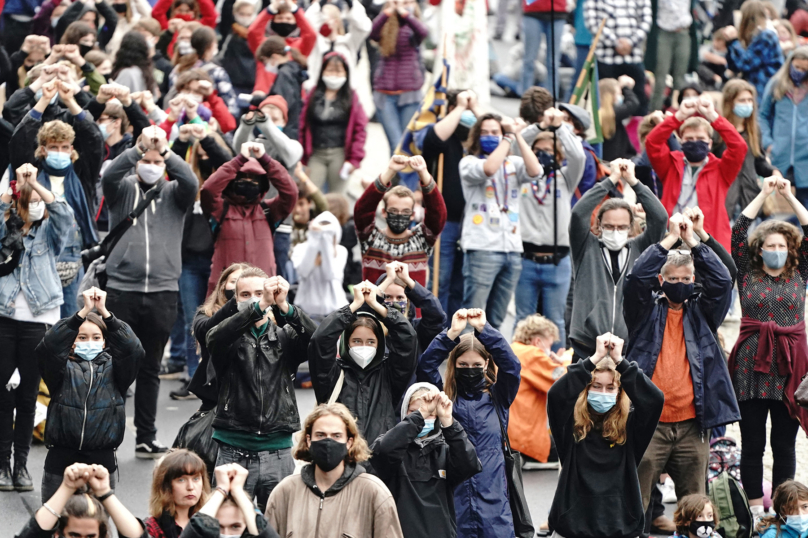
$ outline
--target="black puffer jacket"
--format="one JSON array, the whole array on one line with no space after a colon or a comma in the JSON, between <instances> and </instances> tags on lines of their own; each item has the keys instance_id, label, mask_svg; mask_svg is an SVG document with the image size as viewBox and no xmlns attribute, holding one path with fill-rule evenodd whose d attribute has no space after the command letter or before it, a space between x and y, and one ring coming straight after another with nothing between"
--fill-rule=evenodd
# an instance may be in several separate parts
<instances>
[{"instance_id":1,"label":"black puffer jacket","mask_svg":"<svg viewBox=\"0 0 808 538\"><path fill-rule=\"evenodd\" d=\"M292 382L298 366L305 361L309 341L316 327L305 312L296 305L290 315L282 316L277 306L273 306L273 313L278 324L271 323L266 332L257 340L250 330L263 316L257 309L250 307L236 313L209 331L206 338L211 360L214 366L219 386L218 402L213 428L263 434L285 432L292 433L300 430L300 418Z\"/></svg>"},{"instance_id":2,"label":"black puffer jacket","mask_svg":"<svg viewBox=\"0 0 808 538\"><path fill-rule=\"evenodd\" d=\"M363 370L349 356L347 343L349 335L345 334L357 315L351 312L350 306L345 306L328 316L320 325L312 340L309 350L309 365L318 404L327 402L337 383L341 372L344 372L344 383L337 401L344 404L357 419L358 427L365 439L372 440L385 433L398 423L397 405L409 385L417 364L417 334L409 322L397 309L389 308L387 318L381 321L387 327L388 335L384 335L381 329L377 330L378 345L376 355L370 364ZM368 312L359 310L359 315L372 315Z\"/></svg>"},{"instance_id":3,"label":"black puffer jacket","mask_svg":"<svg viewBox=\"0 0 808 538\"><path fill-rule=\"evenodd\" d=\"M129 326L112 315L104 320L107 326L106 349L90 362L71 356L72 348L83 320L78 314L62 319L47 332L35 351L39 369L51 395L45 431L45 442L49 447L53 446L87 451L96 450L115 449L122 443L125 429L125 410L124 395L136 377L140 363L145 353L140 341Z\"/></svg>"}]
</instances>

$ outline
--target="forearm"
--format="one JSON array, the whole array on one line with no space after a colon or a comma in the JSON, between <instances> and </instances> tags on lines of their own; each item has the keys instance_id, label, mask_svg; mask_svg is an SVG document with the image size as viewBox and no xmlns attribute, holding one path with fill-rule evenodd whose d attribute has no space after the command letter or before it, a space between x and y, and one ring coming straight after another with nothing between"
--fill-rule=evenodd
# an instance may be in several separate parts
<instances>
[{"instance_id":1,"label":"forearm","mask_svg":"<svg viewBox=\"0 0 808 538\"><path fill-rule=\"evenodd\" d=\"M103 501L103 505L115 524L120 537L137 538L141 536L143 532L141 524L121 502L114 494Z\"/></svg>"},{"instance_id":2,"label":"forearm","mask_svg":"<svg viewBox=\"0 0 808 538\"><path fill-rule=\"evenodd\" d=\"M802 227L808 225L808 211L789 189L788 193L785 197L788 202L794 211Z\"/></svg>"},{"instance_id":3,"label":"forearm","mask_svg":"<svg viewBox=\"0 0 808 538\"><path fill-rule=\"evenodd\" d=\"M443 119L434 125L434 133L443 141L448 140L456 130L462 115L466 108L459 105Z\"/></svg>"},{"instance_id":4,"label":"forearm","mask_svg":"<svg viewBox=\"0 0 808 538\"><path fill-rule=\"evenodd\" d=\"M486 176L490 177L494 175L500 168L510 152L512 142L505 138L503 138L496 149L485 159L483 166L483 170Z\"/></svg>"},{"instance_id":5,"label":"forearm","mask_svg":"<svg viewBox=\"0 0 808 538\"><path fill-rule=\"evenodd\" d=\"M743 215L750 219L754 220L758 215L765 201L768 196L762 189L758 194L749 204L742 212Z\"/></svg>"},{"instance_id":6,"label":"forearm","mask_svg":"<svg viewBox=\"0 0 808 538\"><path fill-rule=\"evenodd\" d=\"M250 535L255 536L259 535L256 523L256 513L253 504L247 496L242 488L233 488L231 491L231 496L241 511L245 519L246 523L247 531Z\"/></svg>"}]
</instances>

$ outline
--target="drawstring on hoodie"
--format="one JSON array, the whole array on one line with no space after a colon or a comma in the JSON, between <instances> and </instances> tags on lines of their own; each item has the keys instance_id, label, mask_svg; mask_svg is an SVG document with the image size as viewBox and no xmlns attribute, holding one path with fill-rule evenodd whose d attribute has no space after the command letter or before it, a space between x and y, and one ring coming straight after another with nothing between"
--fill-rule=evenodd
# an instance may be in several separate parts
<instances>
[{"instance_id":1,"label":"drawstring on hoodie","mask_svg":"<svg viewBox=\"0 0 808 538\"><path fill-rule=\"evenodd\" d=\"M140 201L141 189L137 188L135 193L135 197L132 209L134 213L134 211L137 207ZM156 200L152 199L150 205L153 214L157 213L156 212L156 206L155 201ZM137 217L132 221L132 226L136 226L138 221Z\"/></svg>"}]
</instances>

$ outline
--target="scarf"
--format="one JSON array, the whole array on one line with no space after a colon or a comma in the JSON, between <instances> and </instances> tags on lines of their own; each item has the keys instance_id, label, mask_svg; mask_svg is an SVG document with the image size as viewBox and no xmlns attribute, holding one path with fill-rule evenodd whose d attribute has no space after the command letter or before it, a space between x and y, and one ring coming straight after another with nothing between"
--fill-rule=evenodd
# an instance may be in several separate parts
<instances>
[{"instance_id":1,"label":"scarf","mask_svg":"<svg viewBox=\"0 0 808 538\"><path fill-rule=\"evenodd\" d=\"M36 180L48 190L52 189L50 175L64 176L64 194L67 204L72 208L75 219L79 227L82 237L83 248L87 248L99 242L93 218L93 214L89 207L80 179L76 173L73 164L61 170L52 169L44 160L39 160L40 172Z\"/></svg>"}]
</instances>

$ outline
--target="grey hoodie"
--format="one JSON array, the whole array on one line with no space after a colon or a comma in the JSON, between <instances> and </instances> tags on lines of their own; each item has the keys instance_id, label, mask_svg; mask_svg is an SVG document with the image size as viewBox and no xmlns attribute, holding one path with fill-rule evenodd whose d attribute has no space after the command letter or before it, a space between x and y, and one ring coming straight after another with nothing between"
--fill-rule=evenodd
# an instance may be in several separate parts
<instances>
[{"instance_id":1,"label":"grey hoodie","mask_svg":"<svg viewBox=\"0 0 808 538\"><path fill-rule=\"evenodd\" d=\"M189 165L177 155L169 150L165 164L170 181L159 180L152 188L161 188L161 193L135 221L133 225L123 236L107 260L108 287L119 291L146 292L178 291L178 281L181 271L181 247L184 216L190 206L194 203L199 184ZM137 148L130 148L117 157L108 167L102 177L102 187L109 212L110 230L124 219L146 195L135 174L130 174L141 157Z\"/></svg>"}]
</instances>

